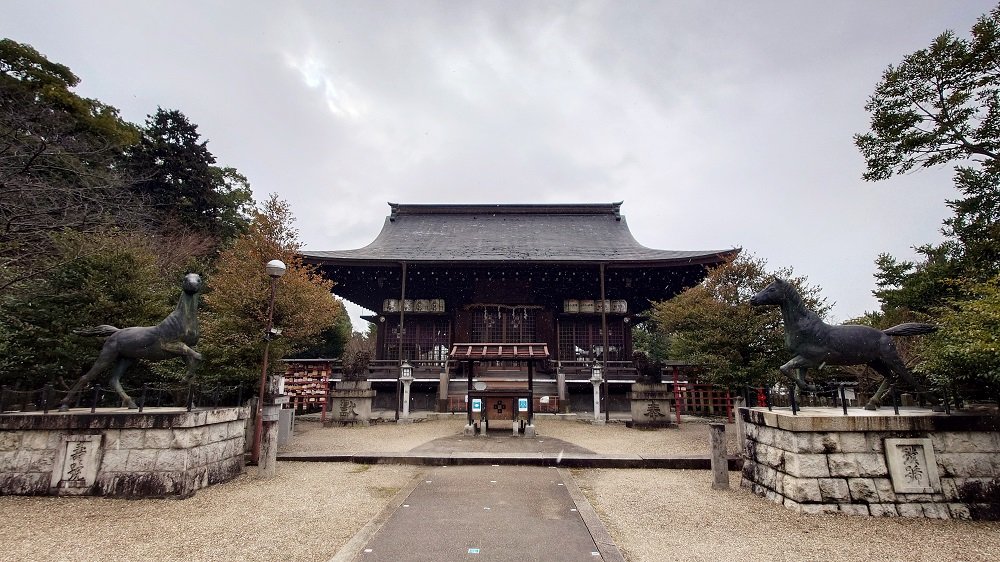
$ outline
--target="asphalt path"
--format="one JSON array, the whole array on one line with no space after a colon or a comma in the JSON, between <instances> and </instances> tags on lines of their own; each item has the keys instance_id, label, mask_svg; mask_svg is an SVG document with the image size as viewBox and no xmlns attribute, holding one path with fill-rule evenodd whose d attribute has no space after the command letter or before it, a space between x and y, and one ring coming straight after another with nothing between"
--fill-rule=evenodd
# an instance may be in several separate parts
<instances>
[{"instance_id":1,"label":"asphalt path","mask_svg":"<svg viewBox=\"0 0 1000 562\"><path fill-rule=\"evenodd\" d=\"M539 560L554 561L621 560L620 555L584 497L580 494L568 473L555 467L495 466L445 466L427 470L411 487L400 494L400 502L380 527L372 533L354 559L365 562L410 560L415 561L466 561Z\"/></svg>"}]
</instances>

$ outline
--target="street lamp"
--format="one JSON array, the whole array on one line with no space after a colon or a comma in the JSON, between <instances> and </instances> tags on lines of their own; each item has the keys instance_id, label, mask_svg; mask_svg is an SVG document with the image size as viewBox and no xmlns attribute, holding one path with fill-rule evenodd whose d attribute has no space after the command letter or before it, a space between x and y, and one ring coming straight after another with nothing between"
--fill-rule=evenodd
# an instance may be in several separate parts
<instances>
[{"instance_id":1,"label":"street lamp","mask_svg":"<svg viewBox=\"0 0 1000 562\"><path fill-rule=\"evenodd\" d=\"M408 362L404 362L401 366L401 379L411 379L412 381L412 376L413 368Z\"/></svg>"},{"instance_id":2,"label":"street lamp","mask_svg":"<svg viewBox=\"0 0 1000 562\"><path fill-rule=\"evenodd\" d=\"M264 337L265 345L258 398L256 418L256 428L251 455L251 460L254 465L259 465L261 444L263 428L263 419L264 397L266 387L268 368L268 357L270 341L276 333L273 327L273 313L277 280L286 272L286 265L281 260L271 260L265 265L265 269L270 278L270 293L267 324Z\"/></svg>"}]
</instances>

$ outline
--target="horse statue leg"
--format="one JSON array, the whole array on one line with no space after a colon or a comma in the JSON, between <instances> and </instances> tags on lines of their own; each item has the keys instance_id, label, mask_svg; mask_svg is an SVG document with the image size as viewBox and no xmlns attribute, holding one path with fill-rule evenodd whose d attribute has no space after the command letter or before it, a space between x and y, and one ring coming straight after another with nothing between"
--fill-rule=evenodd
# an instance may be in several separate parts
<instances>
[{"instance_id":1,"label":"horse statue leg","mask_svg":"<svg viewBox=\"0 0 1000 562\"><path fill-rule=\"evenodd\" d=\"M69 407L85 384L89 382L98 374L111 367L118 357L117 350L111 346L105 345L102 349L97 359L91 369L80 378L71 388L67 395L61 402L58 410L62 412L68 411Z\"/></svg>"},{"instance_id":2,"label":"horse statue leg","mask_svg":"<svg viewBox=\"0 0 1000 562\"><path fill-rule=\"evenodd\" d=\"M127 357L120 357L113 368L110 383L112 387L118 394L127 408L136 410L137 406L133 399L125 392L120 382L120 379L124 372L135 363L135 359Z\"/></svg>"},{"instance_id":3,"label":"horse statue leg","mask_svg":"<svg viewBox=\"0 0 1000 562\"><path fill-rule=\"evenodd\" d=\"M881 359L892 372L895 376L896 380L901 379L913 388L917 393L926 394L929 399L933 404L932 409L935 411L944 411L944 406L940 397L935 392L929 392L915 379L910 371L903 362L896 350L891 338L886 338L887 342L883 342L880 346Z\"/></svg>"},{"instance_id":4,"label":"horse statue leg","mask_svg":"<svg viewBox=\"0 0 1000 562\"><path fill-rule=\"evenodd\" d=\"M796 356L778 369L802 391L816 391L816 386L807 384L804 377L806 371L810 364L808 361L800 356Z\"/></svg>"},{"instance_id":5,"label":"horse statue leg","mask_svg":"<svg viewBox=\"0 0 1000 562\"><path fill-rule=\"evenodd\" d=\"M865 406L865 410L875 411L881 406L884 396L887 392L891 384L894 384L896 380L896 373L883 360L877 360L867 364L883 377L882 381L878 388Z\"/></svg>"},{"instance_id":6,"label":"horse statue leg","mask_svg":"<svg viewBox=\"0 0 1000 562\"><path fill-rule=\"evenodd\" d=\"M203 356L198 352L192 348L181 342L177 342L177 350L182 355L187 367L187 382L190 384L194 379L196 370L198 366L203 360Z\"/></svg>"}]
</instances>

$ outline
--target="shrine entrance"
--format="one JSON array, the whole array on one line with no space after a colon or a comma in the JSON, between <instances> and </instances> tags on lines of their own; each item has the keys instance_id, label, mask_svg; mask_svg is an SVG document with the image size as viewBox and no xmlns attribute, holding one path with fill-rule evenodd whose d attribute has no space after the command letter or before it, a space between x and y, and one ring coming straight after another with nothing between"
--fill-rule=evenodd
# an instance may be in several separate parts
<instances>
[{"instance_id":1,"label":"shrine entrance","mask_svg":"<svg viewBox=\"0 0 1000 562\"><path fill-rule=\"evenodd\" d=\"M544 343L455 343L450 352L448 359L467 363L468 386L467 391L467 419L466 434L477 434L485 435L491 422L510 421L513 434L535 437L533 418L534 412L533 379L535 363L549 360L548 346ZM527 384L506 382L502 384L485 380L474 381L475 363L499 361L527 366Z\"/></svg>"}]
</instances>

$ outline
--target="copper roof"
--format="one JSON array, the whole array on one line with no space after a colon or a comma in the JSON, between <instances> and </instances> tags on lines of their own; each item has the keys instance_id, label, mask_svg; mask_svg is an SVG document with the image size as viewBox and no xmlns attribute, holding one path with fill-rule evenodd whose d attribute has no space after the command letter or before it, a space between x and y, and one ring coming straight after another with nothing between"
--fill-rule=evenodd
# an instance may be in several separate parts
<instances>
[{"instance_id":1,"label":"copper roof","mask_svg":"<svg viewBox=\"0 0 1000 562\"><path fill-rule=\"evenodd\" d=\"M454 343L448 358L455 360L471 361L481 360L542 360L550 358L546 343Z\"/></svg>"},{"instance_id":2,"label":"copper roof","mask_svg":"<svg viewBox=\"0 0 1000 562\"><path fill-rule=\"evenodd\" d=\"M621 202L604 204L430 205L389 203L391 211L375 241L359 249L327 251L301 251L303 257L312 262L469 262L481 262L614 263L672 262L678 264L719 263L737 250L680 251L652 249L641 245L634 239L620 210Z\"/></svg>"}]
</instances>

